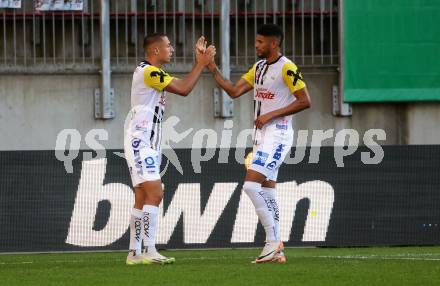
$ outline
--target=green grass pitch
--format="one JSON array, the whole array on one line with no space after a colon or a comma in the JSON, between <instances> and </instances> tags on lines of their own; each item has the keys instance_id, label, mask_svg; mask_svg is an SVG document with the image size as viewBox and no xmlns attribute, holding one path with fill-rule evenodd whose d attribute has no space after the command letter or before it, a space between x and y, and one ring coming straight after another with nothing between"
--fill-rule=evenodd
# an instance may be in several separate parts
<instances>
[{"instance_id":1,"label":"green grass pitch","mask_svg":"<svg viewBox=\"0 0 440 286\"><path fill-rule=\"evenodd\" d=\"M250 261L259 253L259 249L190 250L178 251L166 251L162 254L176 257L176 263L172 265L149 265L125 266L126 253L119 252L109 253L70 253L48 254L10 254L0 255L0 285L45 285L106 285L171 285L175 286L188 285L351 285L440 285L440 247L395 247L391 248L286 248L287 263L283 265L275 264L251 264Z\"/></svg>"}]
</instances>

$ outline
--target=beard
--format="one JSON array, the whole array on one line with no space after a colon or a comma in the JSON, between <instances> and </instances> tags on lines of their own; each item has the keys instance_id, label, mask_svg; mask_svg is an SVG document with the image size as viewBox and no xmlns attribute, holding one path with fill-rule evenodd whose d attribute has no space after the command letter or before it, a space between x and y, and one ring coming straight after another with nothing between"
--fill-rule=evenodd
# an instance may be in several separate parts
<instances>
[{"instance_id":1,"label":"beard","mask_svg":"<svg viewBox=\"0 0 440 286\"><path fill-rule=\"evenodd\" d=\"M257 57L261 59L267 58L270 54L270 52L268 51L262 51L259 55L257 52Z\"/></svg>"}]
</instances>

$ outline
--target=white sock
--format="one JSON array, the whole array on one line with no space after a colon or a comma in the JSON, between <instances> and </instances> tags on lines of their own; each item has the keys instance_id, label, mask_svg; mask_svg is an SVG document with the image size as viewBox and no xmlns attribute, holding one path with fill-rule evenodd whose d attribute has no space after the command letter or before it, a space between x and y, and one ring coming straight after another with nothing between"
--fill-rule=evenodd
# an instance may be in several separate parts
<instances>
[{"instance_id":1,"label":"white sock","mask_svg":"<svg viewBox=\"0 0 440 286\"><path fill-rule=\"evenodd\" d=\"M261 184L254 182L246 181L243 186L243 191L248 195L252 202L255 208L258 217L265 230L266 234L266 242L272 242L276 241L276 233L274 219L271 209L272 207L266 197L265 192L261 189Z\"/></svg>"},{"instance_id":2,"label":"white sock","mask_svg":"<svg viewBox=\"0 0 440 286\"><path fill-rule=\"evenodd\" d=\"M268 188L262 187L262 190L266 193L266 197L269 201L272 207L272 213L274 220L276 236L276 241L281 241L280 232L279 209L276 198L276 189L274 188Z\"/></svg>"},{"instance_id":3,"label":"white sock","mask_svg":"<svg viewBox=\"0 0 440 286\"><path fill-rule=\"evenodd\" d=\"M142 210L137 209L133 208L131 213L130 220L130 241L129 250L131 251L135 251L136 256L141 254L142 242Z\"/></svg>"},{"instance_id":4,"label":"white sock","mask_svg":"<svg viewBox=\"0 0 440 286\"><path fill-rule=\"evenodd\" d=\"M147 252L156 252L155 243L157 225L158 207L153 205L143 205L142 221L142 225L143 229L142 237L144 242L144 246Z\"/></svg>"}]
</instances>

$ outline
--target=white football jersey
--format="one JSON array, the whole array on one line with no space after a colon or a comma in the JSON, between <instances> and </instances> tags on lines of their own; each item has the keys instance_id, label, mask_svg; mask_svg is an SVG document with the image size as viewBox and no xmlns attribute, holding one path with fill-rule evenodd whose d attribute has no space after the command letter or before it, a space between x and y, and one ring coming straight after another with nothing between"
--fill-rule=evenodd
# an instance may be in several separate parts
<instances>
[{"instance_id":1,"label":"white football jersey","mask_svg":"<svg viewBox=\"0 0 440 286\"><path fill-rule=\"evenodd\" d=\"M297 67L294 63L284 56L280 56L275 62L269 64L265 59L257 62L253 66L247 73L241 77L254 87L255 113L255 120L258 116L287 106L296 100L293 94L295 91L302 89L306 86L303 80L302 76ZM263 129L270 127L273 125L278 125L279 129L283 128L292 129L292 119L293 115L289 115L281 118L277 118L266 124Z\"/></svg>"},{"instance_id":2,"label":"white football jersey","mask_svg":"<svg viewBox=\"0 0 440 286\"><path fill-rule=\"evenodd\" d=\"M142 61L137 67L134 72L131 90L131 109L128 120L128 126L126 126L126 136L139 139L150 145L151 148L156 150L160 149L161 139L161 123L165 111L166 97L166 93L164 90L168 84L172 81L173 77L163 70L152 65L146 61Z\"/></svg>"}]
</instances>

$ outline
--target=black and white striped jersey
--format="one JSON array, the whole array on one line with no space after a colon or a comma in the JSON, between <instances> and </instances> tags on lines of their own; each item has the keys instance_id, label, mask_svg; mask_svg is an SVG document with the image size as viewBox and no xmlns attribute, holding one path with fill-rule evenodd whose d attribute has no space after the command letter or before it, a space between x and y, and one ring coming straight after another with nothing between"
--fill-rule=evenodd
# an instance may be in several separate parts
<instances>
[{"instance_id":1,"label":"black and white striped jersey","mask_svg":"<svg viewBox=\"0 0 440 286\"><path fill-rule=\"evenodd\" d=\"M277 61L268 64L266 60L261 60L254 64L250 70L241 77L254 88L254 96L256 109L255 114L257 116L262 115L277 109L283 108L296 100L296 99L292 94L296 91L306 87L301 74L294 63L284 56L280 56ZM291 115L289 119L290 121L292 116Z\"/></svg>"},{"instance_id":2,"label":"black and white striped jersey","mask_svg":"<svg viewBox=\"0 0 440 286\"><path fill-rule=\"evenodd\" d=\"M159 150L161 145L161 125L165 110L166 100L166 91L164 90L168 84L172 81L173 77L161 69L150 64L146 61L142 61L136 68L134 72L131 90L131 113L129 116L129 123L126 131L131 137L140 139L151 146L152 149Z\"/></svg>"}]
</instances>

